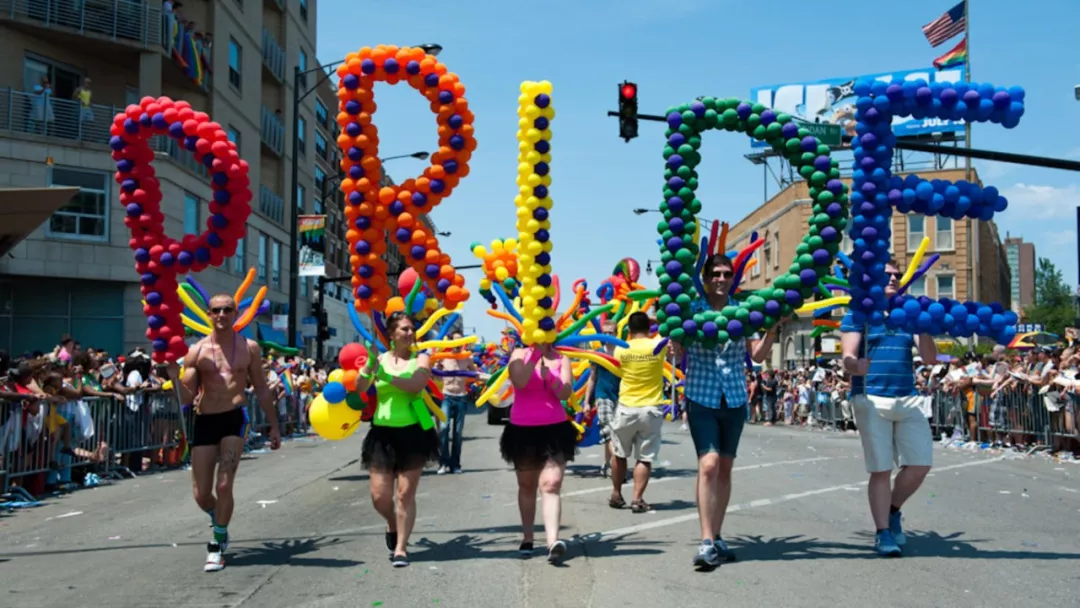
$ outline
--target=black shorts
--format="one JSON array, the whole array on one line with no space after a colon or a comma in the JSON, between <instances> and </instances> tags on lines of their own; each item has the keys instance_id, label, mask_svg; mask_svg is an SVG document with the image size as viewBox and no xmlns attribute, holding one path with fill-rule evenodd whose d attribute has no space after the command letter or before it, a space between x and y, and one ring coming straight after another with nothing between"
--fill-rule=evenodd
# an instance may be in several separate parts
<instances>
[{"instance_id":1,"label":"black shorts","mask_svg":"<svg viewBox=\"0 0 1080 608\"><path fill-rule=\"evenodd\" d=\"M425 431L419 423L402 427L391 427L379 425L372 425L364 439L362 446L361 463L365 470L395 474L424 468L428 464L439 461L440 438L434 428Z\"/></svg>"},{"instance_id":2,"label":"black shorts","mask_svg":"<svg viewBox=\"0 0 1080 608\"><path fill-rule=\"evenodd\" d=\"M246 433L247 419L243 408L236 408L227 412L211 414L195 414L191 442L191 447L204 446L217 446L225 437L244 437Z\"/></svg>"},{"instance_id":3,"label":"black shorts","mask_svg":"<svg viewBox=\"0 0 1080 608\"><path fill-rule=\"evenodd\" d=\"M577 430L568 419L566 422L536 426L519 426L512 423L505 427L500 440L500 451L503 458L507 463L513 464L516 470L530 470L541 469L550 461L560 464L573 461L577 446Z\"/></svg>"}]
</instances>

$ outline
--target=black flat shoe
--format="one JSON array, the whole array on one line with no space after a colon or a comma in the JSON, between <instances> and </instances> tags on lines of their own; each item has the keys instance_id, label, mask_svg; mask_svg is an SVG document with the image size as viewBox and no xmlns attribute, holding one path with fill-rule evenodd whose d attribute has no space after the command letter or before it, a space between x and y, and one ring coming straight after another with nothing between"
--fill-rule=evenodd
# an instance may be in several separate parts
<instances>
[{"instance_id":1,"label":"black flat shoe","mask_svg":"<svg viewBox=\"0 0 1080 608\"><path fill-rule=\"evenodd\" d=\"M390 559L391 563L394 568L402 568L410 566L410 561L407 555L393 555Z\"/></svg>"},{"instance_id":2,"label":"black flat shoe","mask_svg":"<svg viewBox=\"0 0 1080 608\"><path fill-rule=\"evenodd\" d=\"M534 543L531 541L523 541L519 547L519 552L522 557L531 557L534 553Z\"/></svg>"},{"instance_id":3,"label":"black flat shoe","mask_svg":"<svg viewBox=\"0 0 1080 608\"><path fill-rule=\"evenodd\" d=\"M397 540L398 536L396 531L392 532L388 531L385 534L385 541L387 549L391 554L392 556L397 544Z\"/></svg>"}]
</instances>

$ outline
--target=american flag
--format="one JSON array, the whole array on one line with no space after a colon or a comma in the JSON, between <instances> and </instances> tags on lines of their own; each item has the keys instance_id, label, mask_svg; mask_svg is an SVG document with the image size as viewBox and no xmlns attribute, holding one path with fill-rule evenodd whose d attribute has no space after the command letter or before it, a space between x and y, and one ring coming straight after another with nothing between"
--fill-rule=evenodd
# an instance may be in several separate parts
<instances>
[{"instance_id":1,"label":"american flag","mask_svg":"<svg viewBox=\"0 0 1080 608\"><path fill-rule=\"evenodd\" d=\"M964 32L966 24L965 7L966 0L962 0L961 2L933 21L924 26L922 30L932 47L937 47L952 38Z\"/></svg>"}]
</instances>

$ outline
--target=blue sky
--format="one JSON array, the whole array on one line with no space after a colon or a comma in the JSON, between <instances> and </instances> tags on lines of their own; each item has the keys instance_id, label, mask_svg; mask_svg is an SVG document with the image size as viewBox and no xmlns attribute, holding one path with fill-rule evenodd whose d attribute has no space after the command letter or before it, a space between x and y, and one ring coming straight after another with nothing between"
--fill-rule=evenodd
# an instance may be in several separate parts
<instances>
[{"instance_id":1,"label":"blue sky","mask_svg":"<svg viewBox=\"0 0 1080 608\"><path fill-rule=\"evenodd\" d=\"M657 259L656 215L634 216L633 207L657 208L661 197L664 133L662 124L641 122L639 138L625 144L618 136L617 120L604 114L617 108L617 84L626 78L639 84L639 112L656 113L700 95L748 97L752 87L928 67L960 38L931 49L920 28L951 7L955 0L911 0L902 4L835 0L809 12L807 3L788 0L760 3L719 0L551 0L541 3L322 0L318 6L318 58L326 64L366 45L438 43L445 48L438 58L460 76L475 115L478 144L467 179L431 214L440 229L453 233L441 243L457 265L476 264L468 244L515 236L516 100L522 80L550 80L554 86L552 218L553 266L568 292L571 282L584 276L593 291L621 258ZM978 0L971 15L972 80L1027 89L1026 114L1016 129L976 125L973 147L1080 160L1080 102L1074 98L1073 87L1080 83L1080 60L1070 51L1080 17L1080 3L1054 0L1050 19L1007 0ZM1054 260L1072 286L1077 282L1076 206L1080 204L1080 173L975 161L986 184L998 186L1010 200L1009 210L998 218L998 230L1036 243L1037 255ZM703 202L702 216L736 222L764 201L761 170L742 158L750 150L747 138L716 131L705 138L699 197ZM405 84L375 90L382 157L435 149L436 124L424 98ZM466 325L493 339L501 325L483 313L486 303L477 293L479 271L465 271L473 296L465 306ZM424 164L405 158L387 163L386 170L398 181L419 174Z\"/></svg>"}]
</instances>

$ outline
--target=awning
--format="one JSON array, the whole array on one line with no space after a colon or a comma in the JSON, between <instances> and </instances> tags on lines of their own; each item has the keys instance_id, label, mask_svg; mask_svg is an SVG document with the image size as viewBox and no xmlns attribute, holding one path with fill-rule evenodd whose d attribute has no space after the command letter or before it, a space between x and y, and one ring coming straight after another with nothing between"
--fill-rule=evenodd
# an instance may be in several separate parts
<instances>
[{"instance_id":1,"label":"awning","mask_svg":"<svg viewBox=\"0 0 1080 608\"><path fill-rule=\"evenodd\" d=\"M80 189L76 187L49 187L45 188L0 188L0 256L8 254L11 250L40 226L56 211L69 202Z\"/></svg>"},{"instance_id":2,"label":"awning","mask_svg":"<svg viewBox=\"0 0 1080 608\"><path fill-rule=\"evenodd\" d=\"M258 322L259 340L273 342L282 346L288 346L287 331L274 329L270 323L266 323ZM301 347L305 344L300 331L295 333L297 339L296 344Z\"/></svg>"}]
</instances>

